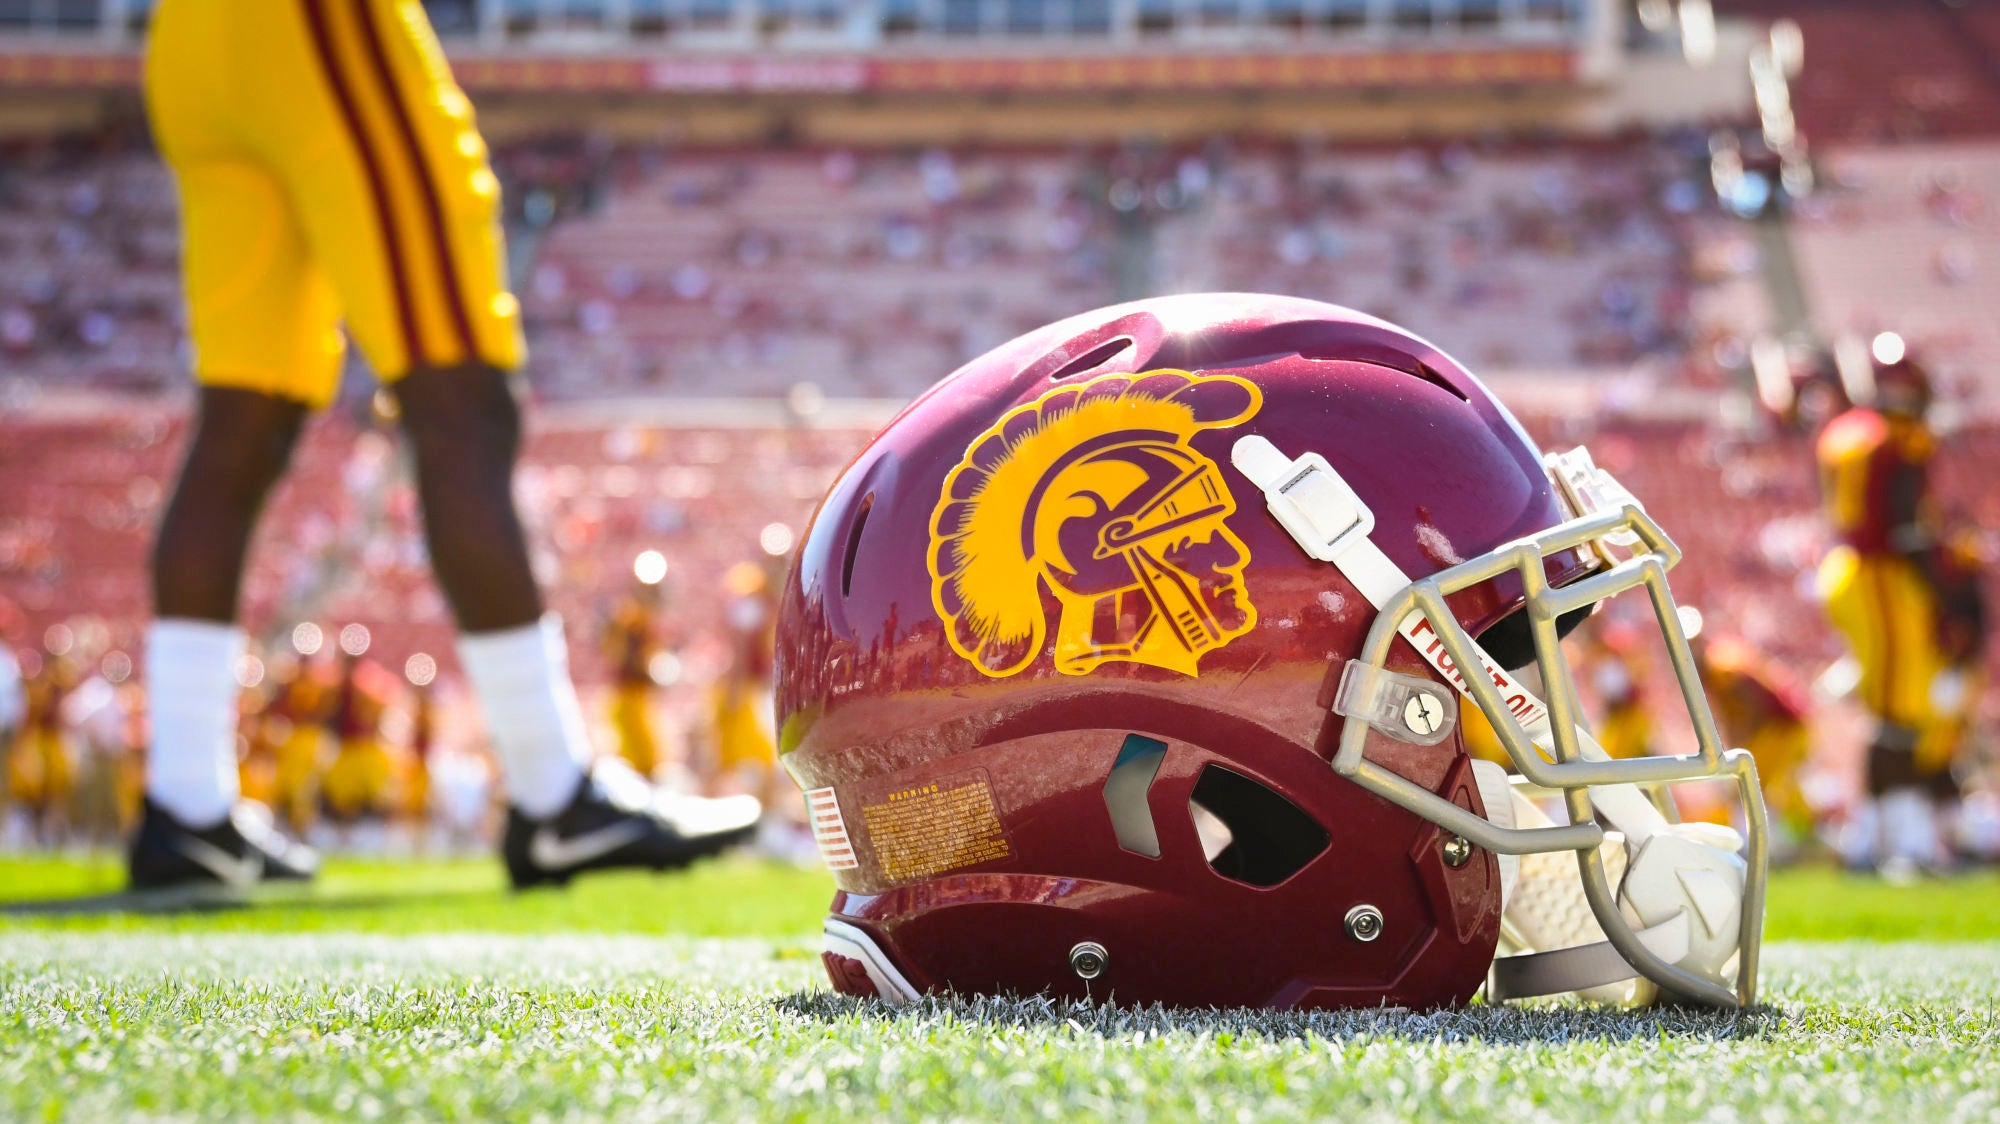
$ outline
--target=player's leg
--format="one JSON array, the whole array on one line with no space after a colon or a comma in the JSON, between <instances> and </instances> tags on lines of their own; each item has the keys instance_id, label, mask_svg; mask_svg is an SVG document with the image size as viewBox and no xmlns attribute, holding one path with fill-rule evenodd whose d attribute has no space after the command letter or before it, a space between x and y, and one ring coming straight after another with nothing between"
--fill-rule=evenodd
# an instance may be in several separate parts
<instances>
[{"instance_id":1,"label":"player's leg","mask_svg":"<svg viewBox=\"0 0 2000 1124\"><path fill-rule=\"evenodd\" d=\"M1869 748L1869 789L1878 802L1882 828L1882 869L1891 875L1939 867L1945 863L1940 829L1924 754L1937 726L1931 699L1932 683L1941 665L1935 640L1935 598L1915 564L1900 558L1873 559L1865 569L1872 631L1880 638L1879 688L1874 700L1879 725Z\"/></svg>"},{"instance_id":2,"label":"player's leg","mask_svg":"<svg viewBox=\"0 0 2000 1124\"><path fill-rule=\"evenodd\" d=\"M543 605L512 494L512 476L520 442L521 418L506 374L487 364L468 364L451 368L416 367L394 384L404 424L415 454L417 481L426 516L425 529L433 566L461 628L468 633L487 633L532 625L543 616Z\"/></svg>"},{"instance_id":3,"label":"player's leg","mask_svg":"<svg viewBox=\"0 0 2000 1124\"><path fill-rule=\"evenodd\" d=\"M154 559L155 618L146 641L152 736L141 821L131 852L131 881L140 888L219 884L238 888L267 878L309 876L317 860L252 817L239 799L235 748L236 664L246 645L234 618L245 551L264 498L285 467L307 406L330 395L340 356L329 289L313 269L283 186L236 142L228 125L228 11L201 0L163 5L151 29L145 92L156 138L176 177L182 201L183 277L201 395L196 431L158 535Z\"/></svg>"},{"instance_id":4,"label":"player's leg","mask_svg":"<svg viewBox=\"0 0 2000 1124\"><path fill-rule=\"evenodd\" d=\"M384 380L395 387L412 444L436 573L462 630L459 653L485 716L512 809L505 851L517 884L565 880L576 871L607 865L676 865L751 834L757 810L753 802L666 812L651 787L631 774L600 780L569 672L562 622L542 609L510 485L521 425L506 373L522 362L518 306L504 283L497 186L465 95L455 86L418 3L402 0L336 4L306 0L304 7L317 76L330 96L288 107L289 114L321 117L284 122L275 135L329 135L332 142L296 151L290 183L302 201L313 247L342 294L350 327Z\"/></svg>"},{"instance_id":5,"label":"player's leg","mask_svg":"<svg viewBox=\"0 0 2000 1124\"><path fill-rule=\"evenodd\" d=\"M152 563L155 620L149 632L149 680L153 697L153 735L146 790L149 801L182 823L206 826L221 822L239 797L235 751L236 663L244 651L244 636L235 622L240 580L251 535L267 495L284 471L306 411L304 404L238 388L207 386L200 393L196 426L183 467L159 527Z\"/></svg>"},{"instance_id":6,"label":"player's leg","mask_svg":"<svg viewBox=\"0 0 2000 1124\"><path fill-rule=\"evenodd\" d=\"M159 527L153 555L153 592L155 613L162 618L229 624L235 620L241 576L250 538L270 489L284 473L308 411L306 404L235 387L205 386L199 392L195 430L173 492Z\"/></svg>"},{"instance_id":7,"label":"player's leg","mask_svg":"<svg viewBox=\"0 0 2000 1124\"><path fill-rule=\"evenodd\" d=\"M466 99L453 83L418 7L387 0L341 3L301 0L297 35L310 95L288 98L264 128L302 210L315 255L335 281L352 332L380 376L395 388L413 450L434 569L462 631L461 657L486 716L512 804L536 814L551 814L577 789L590 751L567 674L559 620L545 620L510 489L521 424L505 372L521 362L518 309L503 282L497 218L498 190Z\"/></svg>"},{"instance_id":8,"label":"player's leg","mask_svg":"<svg viewBox=\"0 0 2000 1124\"><path fill-rule=\"evenodd\" d=\"M1858 671L1853 697L1867 711L1871 725L1868 745L1864 751L1862 800L1855 810L1854 828L1845 834L1840 845L1844 861L1856 868L1878 868L1887 856L1885 821L1881 802L1884 795L1904 784L1900 765L1908 760L1909 734L1897 727L1889 714L1888 690L1894 662L1873 562L1844 545L1833 550L1822 563L1818 578L1829 621L1846 641Z\"/></svg>"}]
</instances>

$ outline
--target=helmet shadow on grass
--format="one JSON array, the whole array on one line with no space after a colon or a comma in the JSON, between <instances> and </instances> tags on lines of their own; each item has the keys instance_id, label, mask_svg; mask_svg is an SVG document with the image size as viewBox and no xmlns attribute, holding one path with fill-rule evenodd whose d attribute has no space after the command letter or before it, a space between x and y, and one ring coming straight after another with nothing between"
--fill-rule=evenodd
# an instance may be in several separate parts
<instances>
[{"instance_id":1,"label":"helmet shadow on grass","mask_svg":"<svg viewBox=\"0 0 2000 1124\"><path fill-rule=\"evenodd\" d=\"M999 1029L1070 1028L1073 1032L1111 1038L1167 1033L1252 1035L1272 1039L1388 1037L1412 1041L1485 1042L1495 1044L1683 1040L1718 1041L1757 1038L1778 1030L1785 1020L1781 1010L1761 1004L1741 1011L1666 1005L1626 1010L1555 1001L1527 1005L1479 1004L1423 1011L1392 1007L1326 1011L1286 1011L1251 1008L1189 1008L1056 999L1045 996L926 996L902 1006L821 991L806 991L773 1000L776 1009L785 1014L825 1022L973 1023Z\"/></svg>"}]
</instances>

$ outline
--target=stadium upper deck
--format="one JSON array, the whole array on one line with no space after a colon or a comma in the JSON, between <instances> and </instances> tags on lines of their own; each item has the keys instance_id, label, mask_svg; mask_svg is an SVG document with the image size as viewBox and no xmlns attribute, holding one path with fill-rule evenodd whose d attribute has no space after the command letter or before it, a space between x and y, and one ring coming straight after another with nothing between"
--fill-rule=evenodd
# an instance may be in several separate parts
<instances>
[{"instance_id":1,"label":"stadium upper deck","mask_svg":"<svg viewBox=\"0 0 2000 1124\"><path fill-rule=\"evenodd\" d=\"M1593 10L1608 11L1606 0L424 0L434 24L443 36L476 38L490 43L525 41L572 49L666 38L693 51L767 48L855 50L908 42L1072 41L1295 45L1301 40L1376 40L1393 35L1560 41L1574 37ZM44 33L100 34L116 38L139 33L157 0L6 0L0 3L0 26Z\"/></svg>"},{"instance_id":2,"label":"stadium upper deck","mask_svg":"<svg viewBox=\"0 0 2000 1124\"><path fill-rule=\"evenodd\" d=\"M1744 60L1756 35L1750 24L1716 25L1707 0L1685 0L1689 26L1636 23L1625 0L433 0L427 4L460 81L479 102L483 131L495 142L577 128L628 139L716 144L801 140L824 144L1067 143L1080 139L1327 136L1386 140L1534 131L1586 135L1745 117L1751 101ZM133 121L143 32L156 0L0 0L0 136L44 136Z\"/></svg>"}]
</instances>

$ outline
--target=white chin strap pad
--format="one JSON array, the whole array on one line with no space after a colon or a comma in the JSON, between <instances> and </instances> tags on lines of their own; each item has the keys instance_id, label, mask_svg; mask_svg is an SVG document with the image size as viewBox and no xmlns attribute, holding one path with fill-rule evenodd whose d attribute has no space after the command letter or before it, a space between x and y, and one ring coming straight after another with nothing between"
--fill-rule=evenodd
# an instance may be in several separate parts
<instances>
[{"instance_id":1,"label":"white chin strap pad","mask_svg":"<svg viewBox=\"0 0 2000 1124\"><path fill-rule=\"evenodd\" d=\"M1739 844L1732 830L1707 824L1675 824L1634 846L1618 833L1608 834L1599 854L1609 880L1617 889L1620 911L1652 953L1689 971L1723 982L1735 957L1746 866L1734 850ZM1605 938L1586 899L1573 852L1522 855L1519 874L1503 906L1502 952L1492 967L1487 996L1494 1001L1563 994L1615 1005L1642 1005L1656 998L1657 988L1638 974ZM1517 793L1510 793L1513 820L1524 827L1551 823L1538 807Z\"/></svg>"}]
</instances>

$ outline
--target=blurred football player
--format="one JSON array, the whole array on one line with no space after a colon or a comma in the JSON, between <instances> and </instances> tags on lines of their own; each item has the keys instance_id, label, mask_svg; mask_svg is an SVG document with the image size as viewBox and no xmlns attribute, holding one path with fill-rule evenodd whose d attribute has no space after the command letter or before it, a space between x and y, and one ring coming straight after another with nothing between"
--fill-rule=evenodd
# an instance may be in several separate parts
<instances>
[{"instance_id":1,"label":"blurred football player","mask_svg":"<svg viewBox=\"0 0 2000 1124\"><path fill-rule=\"evenodd\" d=\"M250 655L243 664L256 669L254 677L239 676L240 688L237 704L237 727L239 734L239 788L243 797L274 808L277 804L278 736L289 736L289 724L277 716L273 685L265 683L263 663Z\"/></svg>"},{"instance_id":2,"label":"blurred football player","mask_svg":"<svg viewBox=\"0 0 2000 1124\"><path fill-rule=\"evenodd\" d=\"M613 675L610 715L619 755L640 774L652 777L663 765L660 740L651 712L654 684L651 663L658 650L655 629L666 568L665 559L655 550L642 553L634 564L636 581L631 591L619 600L604 628L604 644Z\"/></svg>"},{"instance_id":3,"label":"blurred football player","mask_svg":"<svg viewBox=\"0 0 2000 1124\"><path fill-rule=\"evenodd\" d=\"M432 564L461 629L460 657L486 715L511 807L502 853L516 886L556 882L597 866L677 866L754 833L755 801L677 805L670 814L649 785L628 772L594 770L559 618L545 613L510 490L520 419L507 374L523 362L519 306L505 285L497 182L467 99L455 85L419 0L161 0L152 18L144 87L156 141L178 180L183 210L184 276L199 398L197 426L177 488L162 520L154 560L155 621L147 645L155 711L146 812L130 858L135 888L310 878L317 858L239 809L233 728L236 661L245 643L235 617L246 546L269 487L283 474L305 416L333 398L343 361L342 321L394 395L413 448Z\"/></svg>"},{"instance_id":4,"label":"blurred football player","mask_svg":"<svg viewBox=\"0 0 2000 1124\"><path fill-rule=\"evenodd\" d=\"M318 801L317 786L327 748L327 724L334 688L334 675L318 656L318 630L310 630L311 650L301 651L299 659L281 662L274 670L274 696L263 717L261 737L268 740L273 749L274 763L270 805L291 830L302 833L314 820Z\"/></svg>"},{"instance_id":5,"label":"blurred football player","mask_svg":"<svg viewBox=\"0 0 2000 1124\"><path fill-rule=\"evenodd\" d=\"M127 751L119 764L115 780L115 791L121 835L129 833L139 822L143 807L146 769L145 764L146 747L150 740L150 724L146 692L139 682L130 678L120 686L120 708L126 719L124 739Z\"/></svg>"},{"instance_id":6,"label":"blurred football player","mask_svg":"<svg viewBox=\"0 0 2000 1124\"><path fill-rule=\"evenodd\" d=\"M422 824L429 812L431 796L430 766L436 741L436 723L432 691L436 670L435 662L428 655L418 654L406 663L405 675L410 685L411 699L409 741L402 788L404 813L411 821Z\"/></svg>"},{"instance_id":7,"label":"blurred football player","mask_svg":"<svg viewBox=\"0 0 2000 1124\"><path fill-rule=\"evenodd\" d=\"M28 817L35 835L44 843L53 843L67 826L69 806L75 779L75 750L64 720L64 700L76 682L77 672L70 659L51 655L25 683L25 713L8 759L6 780L11 798Z\"/></svg>"},{"instance_id":8,"label":"blurred football player","mask_svg":"<svg viewBox=\"0 0 2000 1124\"><path fill-rule=\"evenodd\" d=\"M25 715L26 704L24 683L20 663L12 648L4 638L0 636L0 765L10 764L17 731ZM0 783L0 816L4 816L11 799L11 783ZM5 602L0 602L0 612L8 608Z\"/></svg>"},{"instance_id":9,"label":"blurred football player","mask_svg":"<svg viewBox=\"0 0 2000 1124\"><path fill-rule=\"evenodd\" d=\"M1927 478L1937 441L1925 418L1933 397L1929 377L1897 335L1883 332L1864 347L1855 342L1841 348L1840 369L1855 406L1828 423L1816 447L1825 516L1837 543L1822 562L1817 579L1830 619L1849 644L1859 674L1854 693L1875 721L1865 761L1866 792L1876 805L1879 841L1874 860L1890 871L1934 866L1944 861L1933 805L1934 790L1949 785L1949 735L1941 731L1954 683L1940 639L1939 588L1934 565L1938 537Z\"/></svg>"},{"instance_id":10,"label":"blurred football player","mask_svg":"<svg viewBox=\"0 0 2000 1124\"><path fill-rule=\"evenodd\" d=\"M63 724L70 732L77 763L72 825L78 838L92 847L120 842L127 827L121 812L119 789L120 778L133 751L129 738L132 723L126 709L132 697L119 688L130 672L129 658L121 652L111 652L67 694L63 706Z\"/></svg>"},{"instance_id":11,"label":"blurred football player","mask_svg":"<svg viewBox=\"0 0 2000 1124\"><path fill-rule=\"evenodd\" d=\"M1987 681L1985 654L1990 620L1984 594L1984 580L1991 566L1989 549L1974 526L1956 524L1946 531L1932 557L1931 571L1937 583L1939 607L1937 639L1945 668L1932 687L1935 721L1917 751L1919 759L1935 767L1932 792L1944 813L1947 840L1962 857L1982 857L1994 851L1989 831L1975 830L1963 802L1963 776L1975 768L1973 731L1978 715L1978 705Z\"/></svg>"},{"instance_id":12,"label":"blurred football player","mask_svg":"<svg viewBox=\"0 0 2000 1124\"><path fill-rule=\"evenodd\" d=\"M770 725L776 590L766 567L748 560L731 566L724 576L724 613L730 645L730 662L711 693L711 713L717 777L725 786L751 791L762 790L778 760Z\"/></svg>"},{"instance_id":13,"label":"blurred football player","mask_svg":"<svg viewBox=\"0 0 2000 1124\"><path fill-rule=\"evenodd\" d=\"M716 761L713 782L723 791L756 792L771 811L759 832L758 851L769 857L806 864L818 861L818 850L805 815L805 804L798 786L780 769L772 720L776 642L777 601L794 536L788 525L773 522L760 532L761 559L737 563L724 573L724 615L730 646L729 664L710 694L711 732ZM892 660L888 648L877 648L870 666L885 666Z\"/></svg>"},{"instance_id":14,"label":"blurred football player","mask_svg":"<svg viewBox=\"0 0 2000 1124\"><path fill-rule=\"evenodd\" d=\"M401 762L382 736L381 723L393 684L380 665L365 659L366 642L352 643L344 636L343 672L334 702L331 725L337 744L335 755L319 785L322 807L328 819L339 825L351 825L364 821L378 824L387 821L399 807Z\"/></svg>"},{"instance_id":15,"label":"blurred football player","mask_svg":"<svg viewBox=\"0 0 2000 1124\"><path fill-rule=\"evenodd\" d=\"M1687 628L1699 673L1726 744L1747 749L1755 759L1767 807L1792 848L1814 837L1814 816L1800 783L1810 746L1808 695L1802 685L1775 660L1739 635L1702 629L1697 619ZM1684 621L1691 614L1683 608Z\"/></svg>"}]
</instances>

